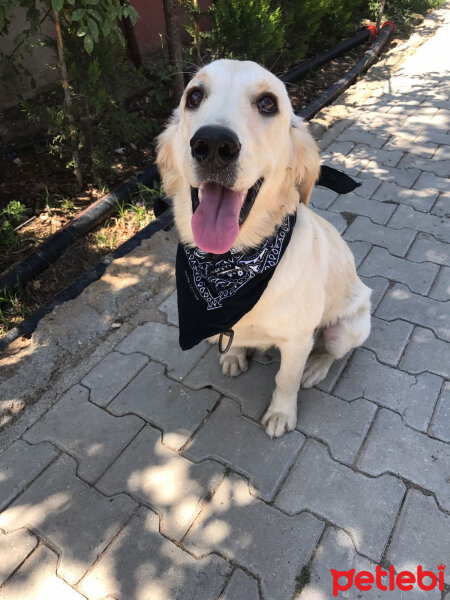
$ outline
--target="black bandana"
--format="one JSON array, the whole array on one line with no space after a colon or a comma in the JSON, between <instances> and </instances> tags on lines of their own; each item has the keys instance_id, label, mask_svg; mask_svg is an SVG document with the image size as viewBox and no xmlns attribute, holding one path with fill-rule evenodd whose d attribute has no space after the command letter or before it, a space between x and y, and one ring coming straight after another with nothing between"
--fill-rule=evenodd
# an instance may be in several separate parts
<instances>
[{"instance_id":1,"label":"black bandana","mask_svg":"<svg viewBox=\"0 0 450 600\"><path fill-rule=\"evenodd\" d=\"M296 220L296 215L286 216L271 238L265 240L259 247L243 252L232 249L225 254L217 255L203 252L196 247L190 248L182 244L178 245L176 261L176 273L181 350L188 350L203 340L214 335L227 332L247 313L254 307L266 288L289 243Z\"/></svg>"}]
</instances>

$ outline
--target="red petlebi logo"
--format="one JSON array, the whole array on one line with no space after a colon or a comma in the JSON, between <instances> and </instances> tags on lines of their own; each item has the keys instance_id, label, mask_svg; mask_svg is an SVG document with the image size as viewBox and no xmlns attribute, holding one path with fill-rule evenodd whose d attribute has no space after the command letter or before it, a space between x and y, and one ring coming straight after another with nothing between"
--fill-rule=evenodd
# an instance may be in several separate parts
<instances>
[{"instance_id":1,"label":"red petlebi logo","mask_svg":"<svg viewBox=\"0 0 450 600\"><path fill-rule=\"evenodd\" d=\"M388 570L384 570L380 566L376 566L375 575L368 571L360 571L357 574L355 568L348 571L338 571L334 569L330 570L333 580L333 596L337 597L340 591L347 591L354 585L359 591L370 591L374 586L382 591L393 591L396 589L403 591L407 591L412 590L416 585L419 590L430 591L437 588L442 592L444 589L444 573L446 565L441 564L437 566L438 574L431 571L423 570L422 565L418 565L416 574L410 571L402 571L396 574L394 566L390 566Z\"/></svg>"}]
</instances>

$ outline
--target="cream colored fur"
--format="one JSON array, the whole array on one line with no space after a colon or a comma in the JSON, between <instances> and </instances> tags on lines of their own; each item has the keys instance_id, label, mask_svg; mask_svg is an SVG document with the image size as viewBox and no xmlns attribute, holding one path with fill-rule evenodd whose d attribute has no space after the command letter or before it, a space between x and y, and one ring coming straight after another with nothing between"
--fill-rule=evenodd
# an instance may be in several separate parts
<instances>
[{"instance_id":1,"label":"cream colored fur","mask_svg":"<svg viewBox=\"0 0 450 600\"><path fill-rule=\"evenodd\" d=\"M279 79L255 63L219 60L200 70L187 87L188 91L201 83L206 91L202 104L193 111L185 108L185 93L167 128L158 139L158 163L166 193L173 198L176 223L182 242L193 245L194 241L191 227L192 211L190 186L199 187L188 142L200 126L217 124L228 127L238 135L242 145L239 157L239 173L233 189L244 192L262 176L264 182L234 244L236 250L253 247L272 234L285 215L297 212L297 221L288 247L265 291L256 305L233 328L235 333L232 348L220 360L224 374L234 376L247 369L246 348L280 348L281 361L271 402L261 422L270 436L278 436L295 428L297 419L297 394L302 381L305 388L314 385L325 377L332 362L363 342L370 333L370 291L357 277L352 253L335 228L307 207L320 167L317 147L302 120L294 115L284 86ZM260 115L254 101L263 92L270 92L278 99L279 113L272 116ZM320 347L313 349L319 331Z\"/></svg>"}]
</instances>

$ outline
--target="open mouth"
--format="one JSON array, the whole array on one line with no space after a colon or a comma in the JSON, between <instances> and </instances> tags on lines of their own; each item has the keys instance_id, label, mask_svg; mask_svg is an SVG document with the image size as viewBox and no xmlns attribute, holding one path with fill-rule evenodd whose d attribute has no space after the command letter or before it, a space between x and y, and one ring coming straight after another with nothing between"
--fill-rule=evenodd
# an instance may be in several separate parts
<instances>
[{"instance_id":1,"label":"open mouth","mask_svg":"<svg viewBox=\"0 0 450 600\"><path fill-rule=\"evenodd\" d=\"M261 177L251 188L243 192L234 191L214 182L203 182L199 188L191 188L191 195L193 215L191 224L195 242L198 247L205 252L217 254L222 254L230 250L239 233L239 229L248 216L263 182Z\"/></svg>"}]
</instances>

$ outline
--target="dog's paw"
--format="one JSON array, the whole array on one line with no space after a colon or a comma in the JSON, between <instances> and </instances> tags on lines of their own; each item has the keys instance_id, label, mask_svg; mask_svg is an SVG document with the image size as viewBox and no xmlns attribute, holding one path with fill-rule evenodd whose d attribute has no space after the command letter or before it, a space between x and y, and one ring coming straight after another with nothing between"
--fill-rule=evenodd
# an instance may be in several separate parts
<instances>
[{"instance_id":1,"label":"dog's paw","mask_svg":"<svg viewBox=\"0 0 450 600\"><path fill-rule=\"evenodd\" d=\"M286 432L294 430L297 422L297 412L296 407L289 409L272 408L269 406L261 421L262 424L267 434L272 438L281 436Z\"/></svg>"},{"instance_id":2,"label":"dog's paw","mask_svg":"<svg viewBox=\"0 0 450 600\"><path fill-rule=\"evenodd\" d=\"M220 356L220 364L222 368L222 373L226 376L235 377L244 372L248 370L248 360L247 362L245 351L243 353L233 354L226 354Z\"/></svg>"},{"instance_id":3,"label":"dog's paw","mask_svg":"<svg viewBox=\"0 0 450 600\"><path fill-rule=\"evenodd\" d=\"M322 381L326 376L334 359L329 353L313 353L309 357L302 376L301 387L306 388L310 388Z\"/></svg>"}]
</instances>

